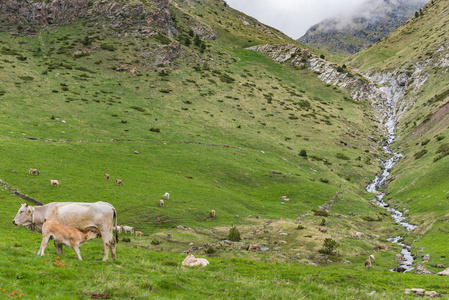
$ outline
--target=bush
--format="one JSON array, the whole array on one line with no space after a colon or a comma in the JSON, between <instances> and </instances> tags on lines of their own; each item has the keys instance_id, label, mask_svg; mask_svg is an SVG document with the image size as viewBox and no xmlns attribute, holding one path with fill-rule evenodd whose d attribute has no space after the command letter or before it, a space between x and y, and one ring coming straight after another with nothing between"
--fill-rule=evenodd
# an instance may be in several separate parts
<instances>
[{"instance_id":1,"label":"bush","mask_svg":"<svg viewBox=\"0 0 449 300\"><path fill-rule=\"evenodd\" d=\"M299 225L295 228L298 230L302 230L307 228L301 225Z\"/></svg>"},{"instance_id":2,"label":"bush","mask_svg":"<svg viewBox=\"0 0 449 300\"><path fill-rule=\"evenodd\" d=\"M421 142L422 147L423 146L427 145L431 140L429 139L427 139Z\"/></svg>"},{"instance_id":3,"label":"bush","mask_svg":"<svg viewBox=\"0 0 449 300\"><path fill-rule=\"evenodd\" d=\"M329 213L327 211L323 210L312 210L315 216L319 216L328 217L329 215Z\"/></svg>"},{"instance_id":4,"label":"bush","mask_svg":"<svg viewBox=\"0 0 449 300\"><path fill-rule=\"evenodd\" d=\"M161 129L152 127L149 129L151 132L155 132L159 133L161 131L159 130Z\"/></svg>"},{"instance_id":5,"label":"bush","mask_svg":"<svg viewBox=\"0 0 449 300\"><path fill-rule=\"evenodd\" d=\"M320 224L320 226L325 226L326 224L326 219L323 218Z\"/></svg>"},{"instance_id":6,"label":"bush","mask_svg":"<svg viewBox=\"0 0 449 300\"><path fill-rule=\"evenodd\" d=\"M414 154L415 160L420 158L428 152L428 150L427 149L423 149L418 152Z\"/></svg>"},{"instance_id":7,"label":"bush","mask_svg":"<svg viewBox=\"0 0 449 300\"><path fill-rule=\"evenodd\" d=\"M211 246L210 247L209 246L205 252L208 254L212 254L216 252L215 248Z\"/></svg>"},{"instance_id":8,"label":"bush","mask_svg":"<svg viewBox=\"0 0 449 300\"><path fill-rule=\"evenodd\" d=\"M307 154L306 150L302 149L299 153L299 156L307 158Z\"/></svg>"},{"instance_id":9,"label":"bush","mask_svg":"<svg viewBox=\"0 0 449 300\"><path fill-rule=\"evenodd\" d=\"M233 241L239 242L241 239L239 230L234 226L232 226L229 231L228 237L228 240Z\"/></svg>"},{"instance_id":10,"label":"bush","mask_svg":"<svg viewBox=\"0 0 449 300\"><path fill-rule=\"evenodd\" d=\"M103 43L100 47L104 50L110 51L114 51L118 49L114 46L110 44Z\"/></svg>"},{"instance_id":11,"label":"bush","mask_svg":"<svg viewBox=\"0 0 449 300\"><path fill-rule=\"evenodd\" d=\"M162 241L158 240L160 239L154 238L151 242L152 245L158 245L162 244Z\"/></svg>"},{"instance_id":12,"label":"bush","mask_svg":"<svg viewBox=\"0 0 449 300\"><path fill-rule=\"evenodd\" d=\"M124 237L123 239L122 237L122 242L129 242L132 240L128 237Z\"/></svg>"},{"instance_id":13,"label":"bush","mask_svg":"<svg viewBox=\"0 0 449 300\"><path fill-rule=\"evenodd\" d=\"M339 159L345 160L349 160L351 159L342 153L337 153L335 156Z\"/></svg>"},{"instance_id":14,"label":"bush","mask_svg":"<svg viewBox=\"0 0 449 300\"><path fill-rule=\"evenodd\" d=\"M337 247L338 249L339 244L334 240L330 238L326 238L324 241L322 249L318 250L319 253L326 254L335 255L336 253L335 251Z\"/></svg>"}]
</instances>

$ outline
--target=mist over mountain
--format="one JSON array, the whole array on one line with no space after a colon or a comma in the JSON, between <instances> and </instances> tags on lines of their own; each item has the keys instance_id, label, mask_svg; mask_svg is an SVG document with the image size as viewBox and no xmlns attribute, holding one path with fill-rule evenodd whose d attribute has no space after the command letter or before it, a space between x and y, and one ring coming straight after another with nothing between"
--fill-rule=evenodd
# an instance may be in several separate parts
<instances>
[{"instance_id":1,"label":"mist over mountain","mask_svg":"<svg viewBox=\"0 0 449 300\"><path fill-rule=\"evenodd\" d=\"M410 1L402 0L377 0L375 1L366 1L355 10L347 15L342 15L327 19L311 27L298 41L308 44L317 48L326 50L332 53L347 56L358 52L383 38L414 16L414 15L428 0L414 0Z\"/></svg>"}]
</instances>

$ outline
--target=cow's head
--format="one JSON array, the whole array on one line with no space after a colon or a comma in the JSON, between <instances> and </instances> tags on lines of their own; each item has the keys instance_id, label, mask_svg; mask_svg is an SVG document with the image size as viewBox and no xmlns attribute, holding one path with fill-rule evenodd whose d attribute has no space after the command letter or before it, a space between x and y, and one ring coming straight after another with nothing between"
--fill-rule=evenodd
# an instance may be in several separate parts
<instances>
[{"instance_id":1,"label":"cow's head","mask_svg":"<svg viewBox=\"0 0 449 300\"><path fill-rule=\"evenodd\" d=\"M27 204L21 204L21 206L13 221L13 224L17 226L19 225L26 226L31 226L32 224L32 215L34 212L34 207L30 206Z\"/></svg>"}]
</instances>

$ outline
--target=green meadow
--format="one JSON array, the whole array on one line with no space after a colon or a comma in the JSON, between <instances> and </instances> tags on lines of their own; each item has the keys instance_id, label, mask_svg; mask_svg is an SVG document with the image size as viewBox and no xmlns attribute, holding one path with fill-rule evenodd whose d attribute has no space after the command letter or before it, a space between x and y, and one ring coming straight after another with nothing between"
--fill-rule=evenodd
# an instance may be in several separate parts
<instances>
[{"instance_id":1,"label":"green meadow","mask_svg":"<svg viewBox=\"0 0 449 300\"><path fill-rule=\"evenodd\" d=\"M426 127L424 135L430 140L422 145L423 136L414 136L411 126L414 115L405 115L396 147L401 147L405 157L393 172L395 178L385 190L389 203L410 215L410 220L420 227L409 234L394 222L387 212L373 203L373 196L364 189L382 169L377 159L386 157L381 147L384 137L375 123L369 101L352 101L349 92L323 82L310 70L273 62L269 57L244 48L258 44L285 44L294 42L273 28L266 27L219 2L207 1L194 8L176 0L169 9L179 36L170 36L159 29L156 35L125 34L121 29L112 29L106 16L79 20L70 24L38 27L35 35L25 35L18 26L5 26L0 36L0 178L5 184L0 193L0 298L49 299L228 299L245 298L254 299L402 299L406 288L422 288L447 294L449 282L445 277L390 272L399 265L394 259L401 249L386 239L401 235L417 257L430 252L433 264L425 267L435 272L443 270L432 265L449 263L443 232L447 234L445 160L433 158L445 152L447 126ZM42 239L39 233L11 224L22 200L15 190L44 203L63 201L89 202L104 201L113 204L118 213L118 224L131 226L145 234L139 237L122 234L117 245L117 260L101 262L103 247L100 238L81 246L82 262L69 247L58 258L50 242L43 257L36 256ZM196 23L208 25L217 34L215 39L202 37L195 43L190 31ZM186 267L181 264L189 248L195 256L207 258L211 264L205 267ZM426 101L444 86L434 75L425 89ZM376 60L363 51L353 66L373 66ZM243 239L239 242L229 242L229 231L235 225ZM325 239L336 242L335 251L325 252ZM377 258L370 269L363 266L370 253ZM247 251L249 244L260 244L265 251ZM157 203L167 191L171 195L162 208ZM375 252L372 248L380 244L388 245L385 251ZM353 232L363 232L364 239L350 238ZM39 169L40 175L28 175L29 168ZM60 181L58 188L50 186L51 178ZM123 186L115 185L115 179L122 179ZM328 213L319 208L327 203ZM211 219L211 209L216 210L216 217ZM106 173L111 175L111 181L103 179ZM436 97L440 104L446 98Z\"/></svg>"}]
</instances>

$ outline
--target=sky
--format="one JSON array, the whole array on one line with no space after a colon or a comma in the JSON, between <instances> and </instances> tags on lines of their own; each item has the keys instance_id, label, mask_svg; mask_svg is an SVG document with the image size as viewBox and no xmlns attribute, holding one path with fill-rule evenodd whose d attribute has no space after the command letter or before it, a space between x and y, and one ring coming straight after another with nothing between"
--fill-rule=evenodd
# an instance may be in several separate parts
<instances>
[{"instance_id":1,"label":"sky","mask_svg":"<svg viewBox=\"0 0 449 300\"><path fill-rule=\"evenodd\" d=\"M340 15L349 15L360 8L368 0L226 0L227 4L233 8L238 10L252 17L265 24L275 28L294 39L300 38L310 27L327 18L336 17Z\"/></svg>"}]
</instances>

